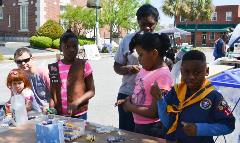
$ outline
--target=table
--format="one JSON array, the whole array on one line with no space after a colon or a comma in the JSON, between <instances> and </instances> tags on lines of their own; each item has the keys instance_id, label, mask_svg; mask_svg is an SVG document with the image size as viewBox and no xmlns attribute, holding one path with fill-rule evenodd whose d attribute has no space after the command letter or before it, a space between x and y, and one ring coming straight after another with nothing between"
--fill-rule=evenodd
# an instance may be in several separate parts
<instances>
[{"instance_id":1,"label":"table","mask_svg":"<svg viewBox=\"0 0 240 143\"><path fill-rule=\"evenodd\" d=\"M29 121L27 124L17 127L13 129L8 130L4 132L0 133L0 142L3 143L34 143L36 142L35 137L35 125L34 123ZM121 130L125 139L125 143L165 143L167 142L163 139L153 137L135 133ZM113 135L111 136L117 135L117 132L113 132L109 134L96 134L96 141L92 143L106 143L107 141L106 142L107 137ZM80 138L73 141L76 143L76 142L81 143L89 143L85 140L85 136L83 136ZM92 131L94 130L94 126L88 123L86 127L86 131Z\"/></svg>"},{"instance_id":2,"label":"table","mask_svg":"<svg viewBox=\"0 0 240 143\"><path fill-rule=\"evenodd\" d=\"M210 78L227 70L233 69L234 67L235 66L221 65L208 65L209 69L209 76L208 74L207 78Z\"/></svg>"},{"instance_id":3,"label":"table","mask_svg":"<svg viewBox=\"0 0 240 143\"><path fill-rule=\"evenodd\" d=\"M236 59L237 58L229 59L226 57L224 57L219 60L221 64L227 65L231 65L236 67L234 68L239 68L240 66L240 60Z\"/></svg>"}]
</instances>

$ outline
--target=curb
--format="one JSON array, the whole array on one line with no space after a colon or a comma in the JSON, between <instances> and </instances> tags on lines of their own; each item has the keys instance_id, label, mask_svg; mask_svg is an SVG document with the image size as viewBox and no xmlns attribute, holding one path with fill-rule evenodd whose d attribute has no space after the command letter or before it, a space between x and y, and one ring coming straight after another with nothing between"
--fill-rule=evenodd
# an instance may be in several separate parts
<instances>
[{"instance_id":1,"label":"curb","mask_svg":"<svg viewBox=\"0 0 240 143\"><path fill-rule=\"evenodd\" d=\"M59 52L53 51L52 52L40 53L33 53L33 57L36 59L40 59L51 58L56 58L56 54L59 54ZM4 60L0 62L2 63L5 62L12 62L14 57L14 55L3 55L4 56ZM103 58L114 57L115 54L113 53L114 54L104 53L100 53L102 59Z\"/></svg>"},{"instance_id":2,"label":"curb","mask_svg":"<svg viewBox=\"0 0 240 143\"><path fill-rule=\"evenodd\" d=\"M57 52L48 52L44 53L33 53L32 55L34 58L39 59L40 58L41 59L51 57L56 57ZM15 58L14 57L14 55L3 55L5 60L6 58L7 60Z\"/></svg>"}]
</instances>

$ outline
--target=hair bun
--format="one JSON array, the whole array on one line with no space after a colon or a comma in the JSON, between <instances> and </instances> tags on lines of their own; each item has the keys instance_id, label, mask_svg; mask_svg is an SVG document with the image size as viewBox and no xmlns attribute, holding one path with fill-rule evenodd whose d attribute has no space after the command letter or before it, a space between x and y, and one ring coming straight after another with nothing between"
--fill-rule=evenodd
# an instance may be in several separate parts
<instances>
[{"instance_id":1,"label":"hair bun","mask_svg":"<svg viewBox=\"0 0 240 143\"><path fill-rule=\"evenodd\" d=\"M72 33L72 31L69 27L69 29L67 29L66 33Z\"/></svg>"},{"instance_id":2,"label":"hair bun","mask_svg":"<svg viewBox=\"0 0 240 143\"><path fill-rule=\"evenodd\" d=\"M129 49L130 53L133 53L134 50L136 45L139 44L140 39L142 34L140 33L142 32L137 32L132 38L129 44Z\"/></svg>"},{"instance_id":3,"label":"hair bun","mask_svg":"<svg viewBox=\"0 0 240 143\"><path fill-rule=\"evenodd\" d=\"M161 33L160 36L159 36L162 43L162 46L167 48L171 47L171 43L169 38L167 34L163 33Z\"/></svg>"}]
</instances>

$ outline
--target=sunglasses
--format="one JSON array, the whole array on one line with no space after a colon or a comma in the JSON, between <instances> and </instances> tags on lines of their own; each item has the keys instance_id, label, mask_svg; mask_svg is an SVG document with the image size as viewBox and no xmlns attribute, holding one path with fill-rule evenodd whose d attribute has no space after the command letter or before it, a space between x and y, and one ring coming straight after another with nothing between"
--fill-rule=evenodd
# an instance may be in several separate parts
<instances>
[{"instance_id":1,"label":"sunglasses","mask_svg":"<svg viewBox=\"0 0 240 143\"><path fill-rule=\"evenodd\" d=\"M20 60L15 60L15 63L21 65L24 61L24 63L28 63L30 61L31 57L26 59Z\"/></svg>"}]
</instances>

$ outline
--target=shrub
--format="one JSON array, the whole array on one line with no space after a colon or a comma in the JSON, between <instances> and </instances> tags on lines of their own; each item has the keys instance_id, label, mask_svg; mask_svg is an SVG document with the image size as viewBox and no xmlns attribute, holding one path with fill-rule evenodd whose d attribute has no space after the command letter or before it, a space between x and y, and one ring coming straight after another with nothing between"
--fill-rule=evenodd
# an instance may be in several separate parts
<instances>
[{"instance_id":1,"label":"shrub","mask_svg":"<svg viewBox=\"0 0 240 143\"><path fill-rule=\"evenodd\" d=\"M48 37L40 36L32 36L30 39L30 45L34 47L43 48L44 49L52 47L52 39Z\"/></svg>"},{"instance_id":2,"label":"shrub","mask_svg":"<svg viewBox=\"0 0 240 143\"><path fill-rule=\"evenodd\" d=\"M43 36L51 38L53 40L54 40L61 37L61 36L64 31L61 25L58 23L52 20L49 20L39 28L36 33L38 37L39 36Z\"/></svg>"},{"instance_id":3,"label":"shrub","mask_svg":"<svg viewBox=\"0 0 240 143\"><path fill-rule=\"evenodd\" d=\"M4 57L2 53L0 53L0 61L4 60Z\"/></svg>"},{"instance_id":4,"label":"shrub","mask_svg":"<svg viewBox=\"0 0 240 143\"><path fill-rule=\"evenodd\" d=\"M55 40L52 42L52 48L55 49L59 49L60 43L60 39L59 38Z\"/></svg>"},{"instance_id":5,"label":"shrub","mask_svg":"<svg viewBox=\"0 0 240 143\"><path fill-rule=\"evenodd\" d=\"M91 39L78 39L80 46L86 45L90 45L95 43L95 41Z\"/></svg>"},{"instance_id":6,"label":"shrub","mask_svg":"<svg viewBox=\"0 0 240 143\"><path fill-rule=\"evenodd\" d=\"M108 48L107 47L103 47L101 51L103 53L109 53Z\"/></svg>"},{"instance_id":7,"label":"shrub","mask_svg":"<svg viewBox=\"0 0 240 143\"><path fill-rule=\"evenodd\" d=\"M117 47L113 47L112 49L112 53L115 53L116 52L118 48Z\"/></svg>"}]
</instances>

